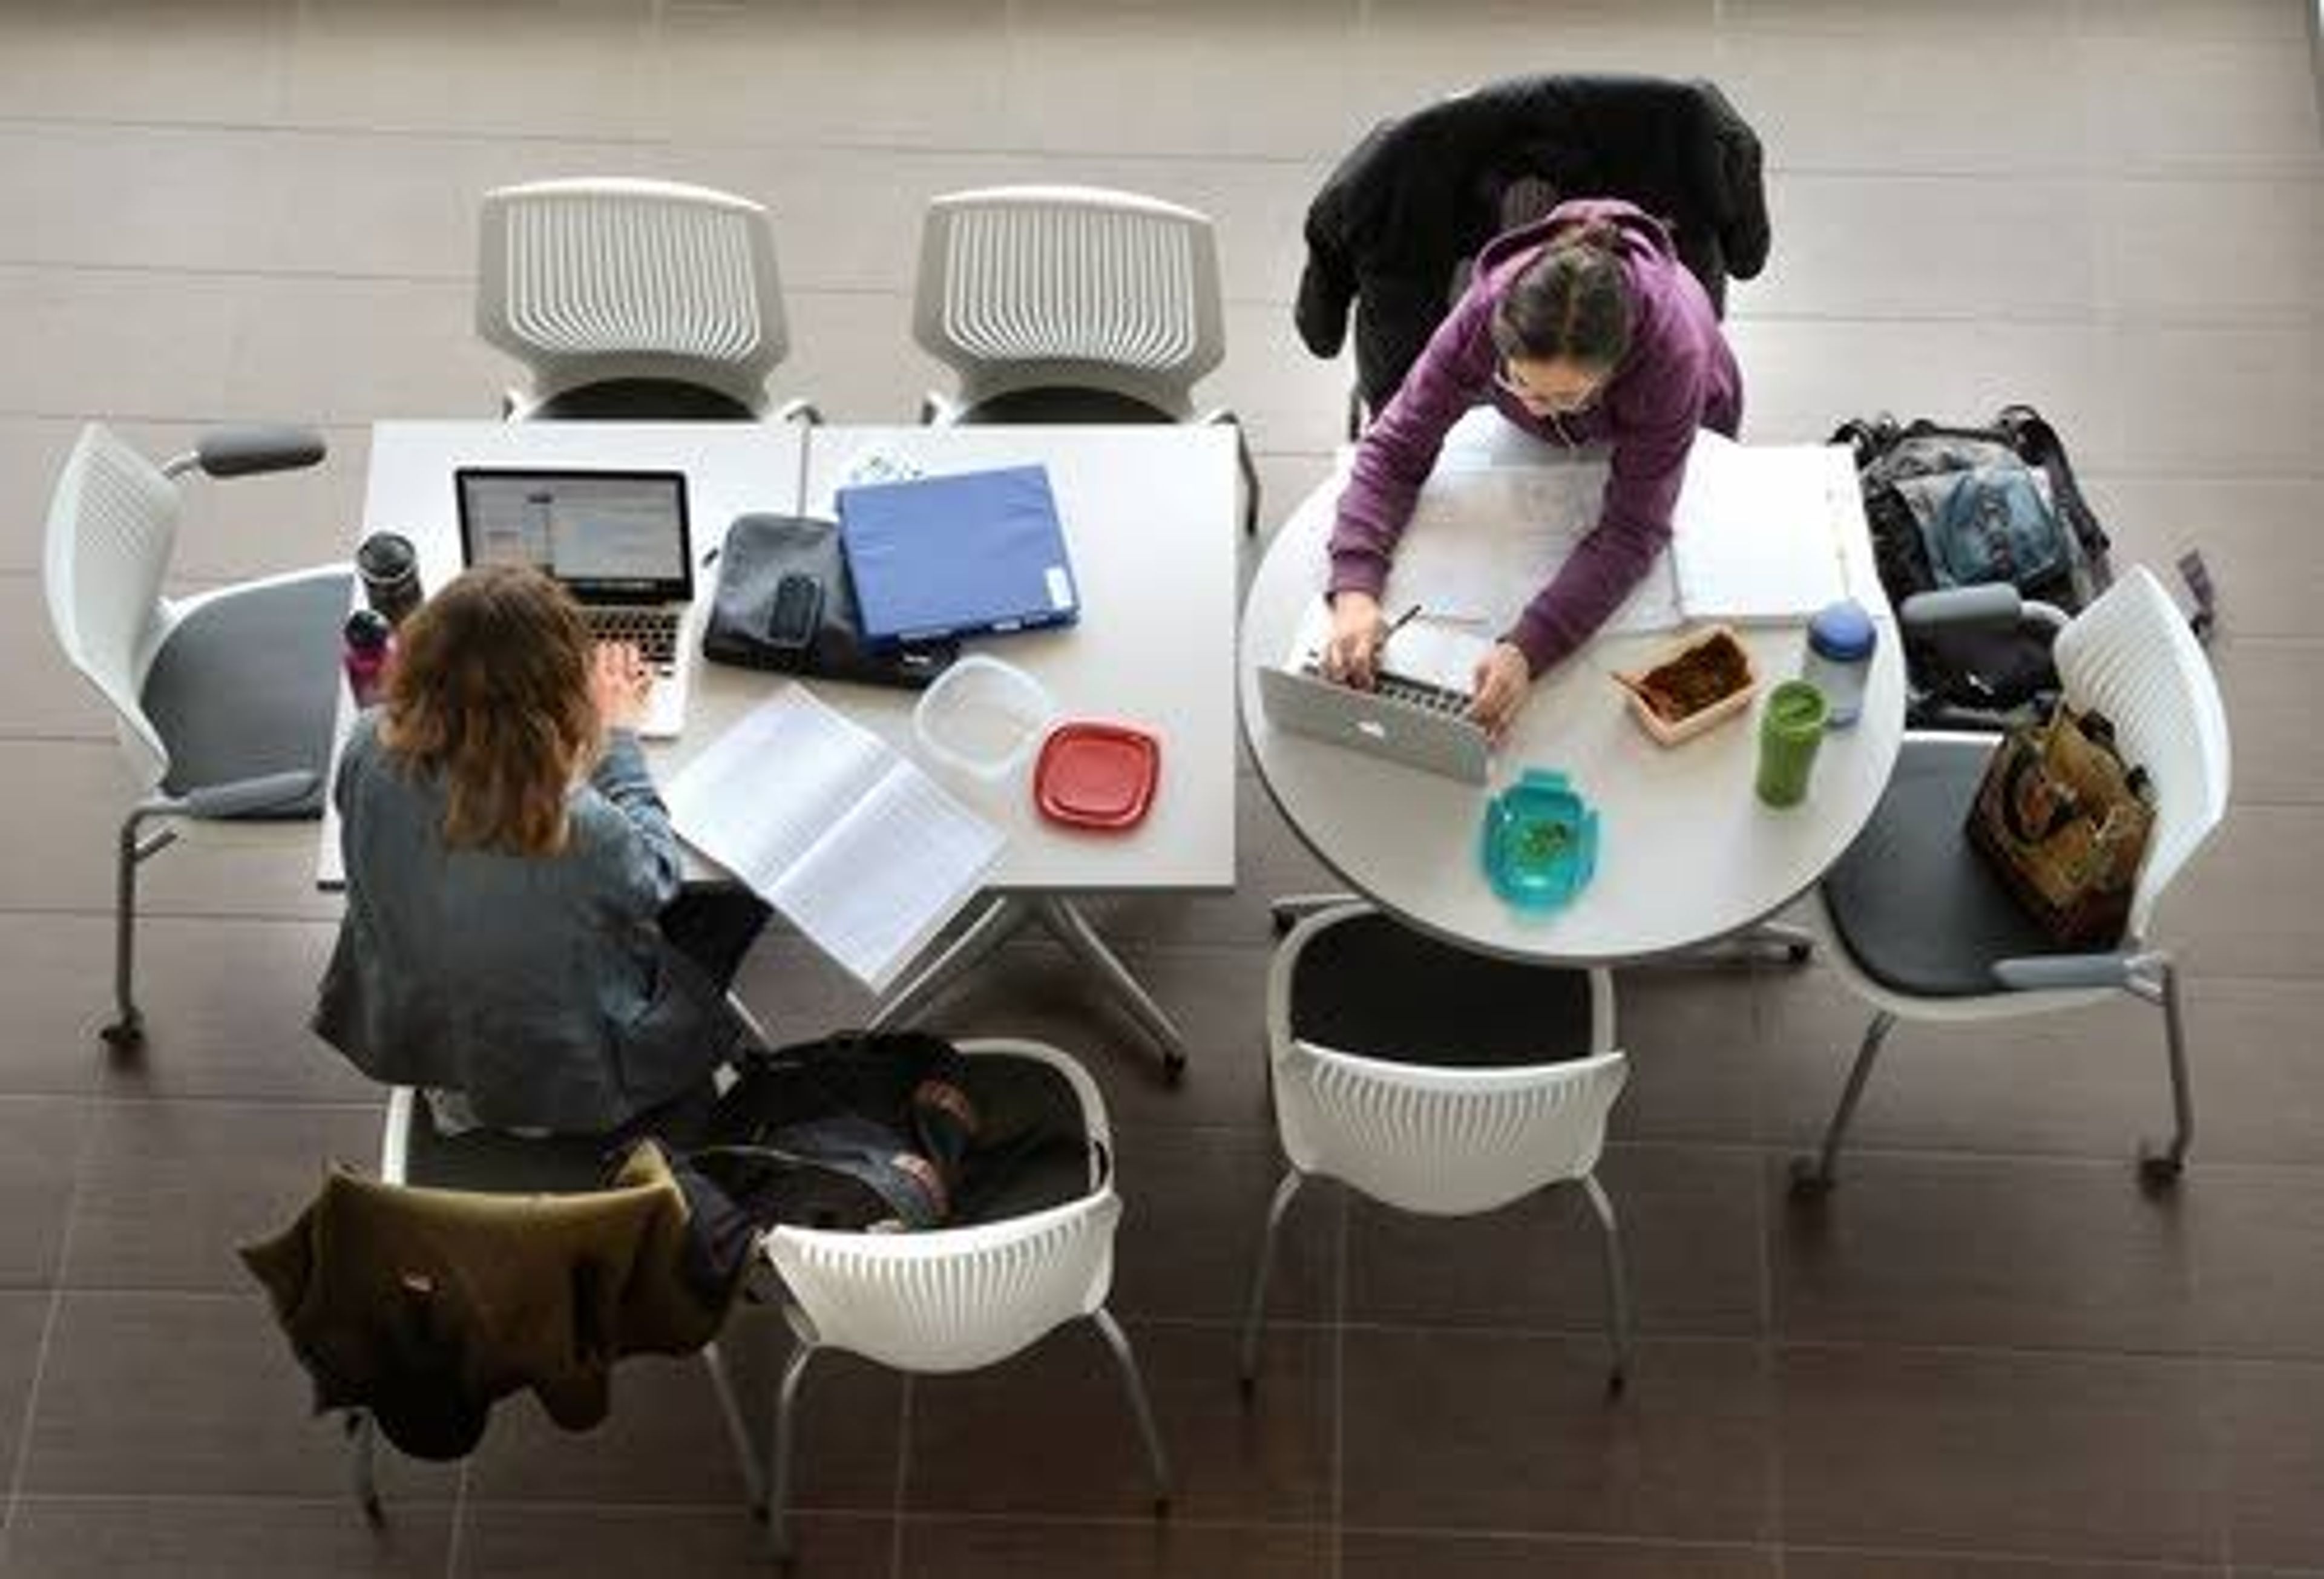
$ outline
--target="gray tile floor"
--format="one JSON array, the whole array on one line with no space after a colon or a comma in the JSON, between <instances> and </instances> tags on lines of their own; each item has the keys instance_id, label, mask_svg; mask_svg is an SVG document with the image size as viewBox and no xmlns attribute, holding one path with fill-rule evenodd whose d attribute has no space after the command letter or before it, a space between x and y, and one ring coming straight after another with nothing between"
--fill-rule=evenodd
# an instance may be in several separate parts
<instances>
[{"instance_id":1,"label":"gray tile floor","mask_svg":"<svg viewBox=\"0 0 2324 1579\"><path fill-rule=\"evenodd\" d=\"M1231 1324L1274 1162L1256 1060L1267 895L1318 875L1250 784L1235 899L1112 907L1107 925L1195 1039L1194 1079L1168 1094L1039 947L1019 947L945 1011L950 1026L1038 1033L1090 1055L1117 1110L1129 1202L1118 1304L1142 1347L1185 1484L1166 1528L1141 1518L1137 1459L1096 1344L1072 1334L987 1375L915 1383L837 1361L809 1388L805 1571L815 1574L1674 1575L1998 1579L2324 1572L2324 806L2312 701L2324 677L2324 535L2315 531L2324 411L2324 167L2302 7L2292 0L2037 0L1904 7L1811 0L772 3L108 0L0 9L0 309L12 371L0 397L0 774L20 798L0 849L0 1441L7 1575L741 1574L756 1564L707 1396L690 1366L636 1365L603 1433L571 1440L512 1406L465 1468L392 1467L393 1523L374 1537L340 1499L340 1450L228 1251L295 1208L326 1158L367 1155L377 1099L301 1030L333 908L307 887L308 836L198 842L153 867L145 987L155 1030L142 1066L109 1067L88 1036L106 1002L110 827L126 795L103 716L51 654L36 582L45 493L78 423L101 416L159 448L217 419L294 416L329 429L326 469L197 494L179 561L194 583L334 556L355 521L370 420L488 412L508 373L469 330L473 206L490 183L578 172L668 174L757 196L777 212L797 350L776 381L843 419L904 420L935 370L909 346L906 292L924 198L990 180L1093 180L1194 203L1221 222L1231 356L1209 392L1247 415L1277 512L1323 475L1346 374L1307 358L1288 322L1305 198L1370 116L1506 70L1620 67L1717 77L1766 135L1776 243L1769 273L1732 296L1756 439L1806 439L1865 410L1969 414L2026 397L2057 418L2126 561L2202 544L2224 589L2238 804L2163 919L2189 959L2202 1139L2176 1201L2142 1199L2126 1159L2165 1113L2156 1027L2135 1006L1981 1034L1901 1033L1867 1108L1854 1179L1821 1214L1786 1205L1780 1162L1821 1121L1859 1021L1823 970L1646 973L1621 983L1636 1074L1607 1169L1633 1225L1646 1365L1620 1405L1598 1395L1593 1269L1583 1225L1554 1199L1480 1222L1420 1225L1321 1195L1291 1222L1264 1390L1246 1411L1231 1383ZM746 991L786 1029L810 1032L863 1006L792 939L752 958ZM748 1316L735 1358L764 1398L782 1340Z\"/></svg>"}]
</instances>

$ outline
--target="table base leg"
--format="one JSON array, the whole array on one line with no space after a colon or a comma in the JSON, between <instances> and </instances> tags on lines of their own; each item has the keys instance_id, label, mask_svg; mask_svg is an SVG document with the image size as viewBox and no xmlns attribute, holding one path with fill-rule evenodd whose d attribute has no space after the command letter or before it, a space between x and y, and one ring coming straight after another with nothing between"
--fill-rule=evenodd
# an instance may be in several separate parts
<instances>
[{"instance_id":1,"label":"table base leg","mask_svg":"<svg viewBox=\"0 0 2324 1579\"><path fill-rule=\"evenodd\" d=\"M1816 941L1815 933L1806 928L1783 923L1761 922L1729 934L1683 948L1676 953L1646 964L1643 968L1652 968L1655 964L1732 965L1756 957L1772 956L1792 965L1804 965L1812 958Z\"/></svg>"},{"instance_id":2,"label":"table base leg","mask_svg":"<svg viewBox=\"0 0 2324 1579\"><path fill-rule=\"evenodd\" d=\"M1176 1027L1071 902L1059 897L996 896L971 925L939 956L881 1004L869 1021L869 1030L890 1030L912 1022L935 999L1025 926L1038 922L1079 963L1096 975L1162 1051L1165 1076L1175 1083L1182 1075L1186 1060L1184 1039Z\"/></svg>"},{"instance_id":3,"label":"table base leg","mask_svg":"<svg viewBox=\"0 0 2324 1579\"><path fill-rule=\"evenodd\" d=\"M1176 1027L1102 939L1076 907L1064 898L1046 897L1035 901L1035 915L1067 951L1104 982L1162 1051L1166 1078L1175 1083L1182 1076L1186 1061L1184 1039Z\"/></svg>"},{"instance_id":4,"label":"table base leg","mask_svg":"<svg viewBox=\"0 0 2324 1579\"><path fill-rule=\"evenodd\" d=\"M934 999L1035 918L1034 907L1019 896L1004 894L994 898L965 930L950 944L939 956L882 1002L870 1019L868 1030L888 1030L910 1022Z\"/></svg>"}]
</instances>

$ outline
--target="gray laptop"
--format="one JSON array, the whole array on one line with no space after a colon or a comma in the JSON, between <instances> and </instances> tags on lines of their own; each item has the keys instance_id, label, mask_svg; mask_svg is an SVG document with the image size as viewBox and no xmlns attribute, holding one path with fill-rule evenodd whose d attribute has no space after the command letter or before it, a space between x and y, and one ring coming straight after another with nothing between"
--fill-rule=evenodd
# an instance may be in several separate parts
<instances>
[{"instance_id":1,"label":"gray laptop","mask_svg":"<svg viewBox=\"0 0 2324 1579\"><path fill-rule=\"evenodd\" d=\"M1373 690L1360 690L1323 677L1311 660L1287 667L1262 666L1259 675L1262 707L1271 725L1452 778L1482 785L1489 777L1489 745L1483 729L1465 716L1470 697L1441 686L1382 671Z\"/></svg>"},{"instance_id":2,"label":"gray laptop","mask_svg":"<svg viewBox=\"0 0 2324 1579\"><path fill-rule=\"evenodd\" d=\"M455 475L465 564L529 563L560 582L575 597L594 639L635 645L655 679L638 733L648 737L673 737L681 730L690 689L694 646L687 634L696 589L685 477L678 472L466 467Z\"/></svg>"}]
</instances>

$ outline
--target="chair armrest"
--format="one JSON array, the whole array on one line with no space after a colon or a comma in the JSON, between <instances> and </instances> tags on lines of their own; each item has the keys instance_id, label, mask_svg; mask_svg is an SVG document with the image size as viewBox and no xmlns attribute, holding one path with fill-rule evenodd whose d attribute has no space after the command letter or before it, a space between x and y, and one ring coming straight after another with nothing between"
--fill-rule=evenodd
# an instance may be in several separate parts
<instances>
[{"instance_id":1,"label":"chair armrest","mask_svg":"<svg viewBox=\"0 0 2324 1579\"><path fill-rule=\"evenodd\" d=\"M2022 598L2015 586L2004 583L1956 587L1919 594L1905 598L1897 611L1901 625L1908 632L1927 632L1941 629L1988 627L2005 628L2030 623L2062 630L2069 617L2052 604Z\"/></svg>"},{"instance_id":2,"label":"chair armrest","mask_svg":"<svg viewBox=\"0 0 2324 1579\"><path fill-rule=\"evenodd\" d=\"M198 438L194 456L199 469L211 477L225 478L315 466L326 457L327 446L322 434L312 429L281 424L213 429Z\"/></svg>"},{"instance_id":3,"label":"chair armrest","mask_svg":"<svg viewBox=\"0 0 2324 1579\"><path fill-rule=\"evenodd\" d=\"M2050 956L2007 958L1994 963L1992 974L2002 986L2013 991L2034 991L2127 987L2136 974L2134 957L2117 951L2101 954Z\"/></svg>"},{"instance_id":4,"label":"chair armrest","mask_svg":"<svg viewBox=\"0 0 2324 1579\"><path fill-rule=\"evenodd\" d=\"M789 422L807 426L821 426L825 420L818 407L812 402L803 398L795 398L784 402L772 412L770 420L777 422Z\"/></svg>"},{"instance_id":5,"label":"chair armrest","mask_svg":"<svg viewBox=\"0 0 2324 1579\"><path fill-rule=\"evenodd\" d=\"M2006 583L1950 588L1917 594L1904 599L1897 610L1901 625L1911 631L1982 625L2002 627L2014 625L2020 621L2024 603L2015 587Z\"/></svg>"},{"instance_id":6,"label":"chair armrest","mask_svg":"<svg viewBox=\"0 0 2324 1579\"><path fill-rule=\"evenodd\" d=\"M224 820L298 802L314 791L320 775L308 769L259 776L192 790L181 799L184 814L198 818Z\"/></svg>"}]
</instances>

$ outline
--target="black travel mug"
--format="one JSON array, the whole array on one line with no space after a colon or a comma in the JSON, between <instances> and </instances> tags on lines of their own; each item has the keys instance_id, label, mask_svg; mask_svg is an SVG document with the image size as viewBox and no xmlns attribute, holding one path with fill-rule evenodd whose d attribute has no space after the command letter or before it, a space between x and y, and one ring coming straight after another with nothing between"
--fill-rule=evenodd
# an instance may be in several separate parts
<instances>
[{"instance_id":1,"label":"black travel mug","mask_svg":"<svg viewBox=\"0 0 2324 1579\"><path fill-rule=\"evenodd\" d=\"M425 594L420 578L416 551L409 540L400 534L383 531L368 536L358 548L355 561L368 605L395 625L420 605Z\"/></svg>"}]
</instances>

